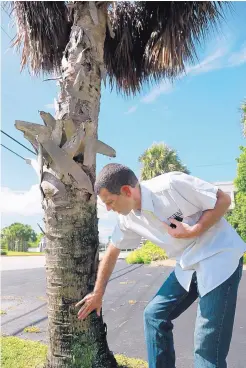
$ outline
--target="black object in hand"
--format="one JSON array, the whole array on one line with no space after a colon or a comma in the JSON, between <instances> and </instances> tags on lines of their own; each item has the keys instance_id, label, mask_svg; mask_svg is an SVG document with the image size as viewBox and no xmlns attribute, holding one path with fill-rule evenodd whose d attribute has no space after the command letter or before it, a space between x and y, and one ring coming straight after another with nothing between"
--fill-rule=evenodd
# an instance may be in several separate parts
<instances>
[{"instance_id":1,"label":"black object in hand","mask_svg":"<svg viewBox=\"0 0 246 368\"><path fill-rule=\"evenodd\" d=\"M184 221L182 220L184 219L178 216L175 216L174 219L180 222ZM176 228L176 225L172 223L170 225L171 228Z\"/></svg>"}]
</instances>

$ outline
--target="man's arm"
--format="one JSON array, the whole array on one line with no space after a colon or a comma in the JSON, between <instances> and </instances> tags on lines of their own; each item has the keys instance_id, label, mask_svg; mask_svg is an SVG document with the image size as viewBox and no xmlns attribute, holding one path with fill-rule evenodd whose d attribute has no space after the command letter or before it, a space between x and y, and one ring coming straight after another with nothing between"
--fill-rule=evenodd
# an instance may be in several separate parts
<instances>
[{"instance_id":1,"label":"man's arm","mask_svg":"<svg viewBox=\"0 0 246 368\"><path fill-rule=\"evenodd\" d=\"M97 275L97 278L93 292L89 294L78 303L77 302L76 307L83 305L78 312L78 319L85 319L93 310L97 311L99 317L102 305L102 299L109 279L115 266L117 259L120 253L120 249L119 249L112 245L109 245L105 254L101 262L100 263Z\"/></svg>"},{"instance_id":2,"label":"man's arm","mask_svg":"<svg viewBox=\"0 0 246 368\"><path fill-rule=\"evenodd\" d=\"M120 253L120 249L116 248L114 245L110 244L108 247L106 252L101 262L100 263L96 281L94 289L94 292L103 295L104 293L109 279L115 266L117 260Z\"/></svg>"},{"instance_id":3,"label":"man's arm","mask_svg":"<svg viewBox=\"0 0 246 368\"><path fill-rule=\"evenodd\" d=\"M231 203L231 199L229 195L218 189L217 196L217 200L214 208L209 210L204 211L202 215L197 224L190 226L184 223L180 222L174 219L172 219L169 221L176 225L176 228L172 228L165 224L170 235L176 238L190 238L197 237L203 234L207 230L217 223L226 213Z\"/></svg>"}]
</instances>

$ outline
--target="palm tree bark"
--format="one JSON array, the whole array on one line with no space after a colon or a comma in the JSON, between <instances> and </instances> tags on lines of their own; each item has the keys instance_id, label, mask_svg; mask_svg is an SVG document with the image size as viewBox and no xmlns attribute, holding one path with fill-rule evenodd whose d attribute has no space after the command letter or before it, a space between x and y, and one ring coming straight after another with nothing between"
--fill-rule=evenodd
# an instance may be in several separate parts
<instances>
[{"instance_id":1,"label":"palm tree bark","mask_svg":"<svg viewBox=\"0 0 246 368\"><path fill-rule=\"evenodd\" d=\"M95 180L96 152L114 156L114 150L97 140L98 119L102 77L104 68L103 55L106 26L106 10L103 5L98 8L88 2L76 2L74 9L74 19L69 42L64 53L60 83L61 90L57 103L56 120L49 114L42 112L40 114L46 126L17 121L16 125L34 145L38 152L38 165L36 169L39 176L45 215L45 231L47 240L46 259L48 306L48 327L49 343L47 361L47 368L109 368L118 366L108 347L106 339L106 327L102 319L93 312L86 321L78 321L75 303L93 290L98 264L98 225L95 195L92 188Z\"/></svg>"},{"instance_id":2,"label":"palm tree bark","mask_svg":"<svg viewBox=\"0 0 246 368\"><path fill-rule=\"evenodd\" d=\"M93 290L98 263L98 227L95 195L82 188L77 188L70 181L62 183L64 191L60 199L64 202L61 206L53 206L54 201L49 201L45 213L46 230L48 239L47 254L47 280L49 331L49 347L47 368L84 367L99 367L103 368L116 366L114 359L107 346L105 325L103 324L102 317L98 318L94 312L87 321L82 322L77 320L77 312L74 308L74 303ZM75 129L82 128L85 134L84 142L80 148L75 147L72 155L78 153L77 160L93 185L95 179L96 157L95 141L97 137L101 84L101 73L103 69L103 53L106 25L106 14L105 9L89 9L90 5L81 3L76 8L75 20L71 32L70 41L64 54L62 65L63 78L60 82L61 92L58 100L57 119L72 119Z\"/></svg>"}]
</instances>

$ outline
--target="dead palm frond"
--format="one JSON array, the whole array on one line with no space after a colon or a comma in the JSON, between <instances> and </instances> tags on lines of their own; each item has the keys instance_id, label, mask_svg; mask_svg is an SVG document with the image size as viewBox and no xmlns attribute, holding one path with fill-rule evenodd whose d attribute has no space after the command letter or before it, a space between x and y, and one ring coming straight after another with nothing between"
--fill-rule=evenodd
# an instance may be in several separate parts
<instances>
[{"instance_id":1,"label":"dead palm frond","mask_svg":"<svg viewBox=\"0 0 246 368\"><path fill-rule=\"evenodd\" d=\"M29 65L30 69L36 74L42 71L47 72L51 72L60 68L62 55L69 40L70 29L68 17L68 11L65 2L47 1L48 2L40 1L16 1L14 4L14 9L16 17L17 33L16 39L13 45L22 46L21 70L25 65Z\"/></svg>"},{"instance_id":2,"label":"dead palm frond","mask_svg":"<svg viewBox=\"0 0 246 368\"><path fill-rule=\"evenodd\" d=\"M107 32L105 44L105 62L111 83L116 83L117 89L123 89L127 93L139 90L144 81L156 81L163 77L172 78L185 71L185 64L192 63L196 60L196 48L206 37L210 28L216 29L223 17L223 7L225 4L221 2L205 2L191 1L187 2L171 1L141 1L137 2L119 2L114 10L109 14L112 22L115 35L113 40Z\"/></svg>"},{"instance_id":3,"label":"dead palm frond","mask_svg":"<svg viewBox=\"0 0 246 368\"><path fill-rule=\"evenodd\" d=\"M127 94L138 91L144 82L156 81L162 78L173 78L185 71L185 64L194 62L196 58L196 48L206 37L210 28L216 28L223 17L223 10L227 3L223 2L199 1L180 2L176 1L146 1L132 2L126 1L110 2L100 2L94 2L97 7L104 5L109 20L106 35L104 53L105 65L111 85L115 84L118 90L122 90ZM23 46L21 67L28 64L33 72L37 73L41 71L50 72L60 67L62 57L67 45L73 20L73 10L78 2L86 7L89 2L23 1L14 2L17 24L17 35L16 44Z\"/></svg>"}]
</instances>

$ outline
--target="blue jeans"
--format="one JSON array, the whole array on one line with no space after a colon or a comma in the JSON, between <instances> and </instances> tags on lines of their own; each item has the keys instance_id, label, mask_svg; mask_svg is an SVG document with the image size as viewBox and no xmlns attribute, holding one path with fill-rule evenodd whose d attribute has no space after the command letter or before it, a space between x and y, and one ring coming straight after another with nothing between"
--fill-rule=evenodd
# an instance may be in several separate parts
<instances>
[{"instance_id":1,"label":"blue jeans","mask_svg":"<svg viewBox=\"0 0 246 368\"><path fill-rule=\"evenodd\" d=\"M175 354L172 329L173 325L172 321L180 315L199 297L198 307L194 340L194 352L195 368L227 368L226 360L228 353L232 335L236 305L238 286L242 275L243 259L240 259L239 266L230 278L213 290L201 298L197 287L196 272L193 276L190 289L188 293L179 283L174 272L171 273L151 302L147 306L144 312L144 322L145 336L148 354L149 368L175 368Z\"/></svg>"}]
</instances>

